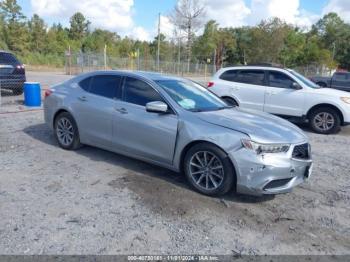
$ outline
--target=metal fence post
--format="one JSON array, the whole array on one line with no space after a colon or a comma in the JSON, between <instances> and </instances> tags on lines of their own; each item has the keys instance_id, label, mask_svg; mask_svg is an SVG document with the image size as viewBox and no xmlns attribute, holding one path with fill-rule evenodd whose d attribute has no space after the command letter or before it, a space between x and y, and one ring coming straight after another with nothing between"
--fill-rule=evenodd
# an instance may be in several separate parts
<instances>
[{"instance_id":1,"label":"metal fence post","mask_svg":"<svg viewBox=\"0 0 350 262\"><path fill-rule=\"evenodd\" d=\"M107 45L105 45L104 50L104 70L107 70L107 52L106 54L107 50Z\"/></svg>"},{"instance_id":2,"label":"metal fence post","mask_svg":"<svg viewBox=\"0 0 350 262\"><path fill-rule=\"evenodd\" d=\"M71 69L71 48L69 45L69 54L68 52L69 58L68 64L69 70L69 75L71 75L72 74Z\"/></svg>"}]
</instances>

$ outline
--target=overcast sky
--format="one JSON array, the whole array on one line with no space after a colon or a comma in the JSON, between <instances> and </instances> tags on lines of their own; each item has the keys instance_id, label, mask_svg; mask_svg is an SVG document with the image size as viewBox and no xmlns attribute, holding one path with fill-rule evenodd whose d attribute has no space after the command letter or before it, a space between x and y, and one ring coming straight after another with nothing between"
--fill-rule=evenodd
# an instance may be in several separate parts
<instances>
[{"instance_id":1,"label":"overcast sky","mask_svg":"<svg viewBox=\"0 0 350 262\"><path fill-rule=\"evenodd\" d=\"M61 0L17 0L23 9L24 13L29 17L35 12L45 19L46 23L50 25L55 22L59 22L66 26L69 24L69 18L75 12L80 11L92 22L92 26L109 30L114 31L123 36L127 35L143 40L150 40L156 35L157 19L159 11L162 15L162 32L168 35L172 33L172 27L166 16L170 13L177 0ZM253 25L264 19L275 16L294 24L304 27L308 27L327 12L336 11L345 21L350 22L350 0L202 0L206 6L206 19L213 19L219 22L221 26L230 26Z\"/></svg>"}]
</instances>

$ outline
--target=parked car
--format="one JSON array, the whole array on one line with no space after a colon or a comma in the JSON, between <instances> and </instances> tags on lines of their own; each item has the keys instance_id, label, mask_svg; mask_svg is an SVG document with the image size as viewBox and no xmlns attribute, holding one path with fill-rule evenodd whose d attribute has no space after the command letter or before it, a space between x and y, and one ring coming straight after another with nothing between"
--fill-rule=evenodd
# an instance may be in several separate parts
<instances>
[{"instance_id":1,"label":"parked car","mask_svg":"<svg viewBox=\"0 0 350 262\"><path fill-rule=\"evenodd\" d=\"M308 122L311 128L316 132L322 134L330 134L338 132L342 126L350 124L350 94L346 92L327 88L321 88L316 84L295 71L290 69L265 66L241 66L237 67L224 68L218 71L208 85L209 89L232 105L235 105L245 109L253 109L262 111L280 116L294 122Z\"/></svg>"},{"instance_id":2,"label":"parked car","mask_svg":"<svg viewBox=\"0 0 350 262\"><path fill-rule=\"evenodd\" d=\"M81 75L49 89L45 92L44 109L45 121L53 130L60 147L69 150L78 149L81 144L91 145L155 164L179 172L184 172L189 182L195 190L207 195L225 194L234 187L238 192L255 195L286 193L309 177L312 169L311 151L307 137L300 129L289 122L274 116L260 112L231 107L205 88L189 80L152 73L107 71L108 72L94 72Z\"/></svg>"},{"instance_id":3,"label":"parked car","mask_svg":"<svg viewBox=\"0 0 350 262\"><path fill-rule=\"evenodd\" d=\"M10 90L15 95L21 95L23 92L23 85L26 80L25 71L24 65L11 53L6 51L0 51L0 89Z\"/></svg>"},{"instance_id":4,"label":"parked car","mask_svg":"<svg viewBox=\"0 0 350 262\"><path fill-rule=\"evenodd\" d=\"M326 87L345 91L350 92L350 73L348 72L335 72L332 77L318 77L320 76L311 77L311 80L315 83L321 87Z\"/></svg>"}]
</instances>

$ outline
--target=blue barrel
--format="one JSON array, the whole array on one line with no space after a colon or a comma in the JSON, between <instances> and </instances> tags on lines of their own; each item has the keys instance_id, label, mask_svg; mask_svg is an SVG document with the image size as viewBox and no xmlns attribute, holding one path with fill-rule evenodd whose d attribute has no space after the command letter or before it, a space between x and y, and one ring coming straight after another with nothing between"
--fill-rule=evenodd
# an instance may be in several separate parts
<instances>
[{"instance_id":1,"label":"blue barrel","mask_svg":"<svg viewBox=\"0 0 350 262\"><path fill-rule=\"evenodd\" d=\"M24 103L26 106L33 107L37 107L41 106L41 92L40 83L34 82L25 82L24 85Z\"/></svg>"}]
</instances>

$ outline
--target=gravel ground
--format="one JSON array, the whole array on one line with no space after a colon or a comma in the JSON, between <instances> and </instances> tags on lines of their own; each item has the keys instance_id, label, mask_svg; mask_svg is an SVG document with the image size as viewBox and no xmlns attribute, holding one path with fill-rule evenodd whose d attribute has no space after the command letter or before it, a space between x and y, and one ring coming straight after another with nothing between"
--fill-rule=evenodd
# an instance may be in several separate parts
<instances>
[{"instance_id":1,"label":"gravel ground","mask_svg":"<svg viewBox=\"0 0 350 262\"><path fill-rule=\"evenodd\" d=\"M231 193L222 199L203 196L189 189L182 175L116 154L90 147L84 147L75 152L65 151L59 148L52 134L44 123L42 110L20 113L3 113L16 112L24 108L17 103L4 103L0 110L0 254L209 254L350 254L350 153L350 128L345 128L337 135L325 136L308 133L313 147L314 172L309 182L302 185L289 194L272 197L254 198ZM44 87L63 80L68 76L39 73L29 73L29 81L40 81Z\"/></svg>"},{"instance_id":2,"label":"gravel ground","mask_svg":"<svg viewBox=\"0 0 350 262\"><path fill-rule=\"evenodd\" d=\"M350 254L350 169L349 164L350 128L337 135L323 136L309 133L314 153L314 173L310 181L295 189L293 193L274 197L254 198L231 193L222 199L206 197L191 191L181 175L132 159L91 147L84 147L76 152L64 151L58 147L52 134L44 123L42 111L0 114L0 254L193 254L346 254ZM16 107L8 111L16 111Z\"/></svg>"}]
</instances>

